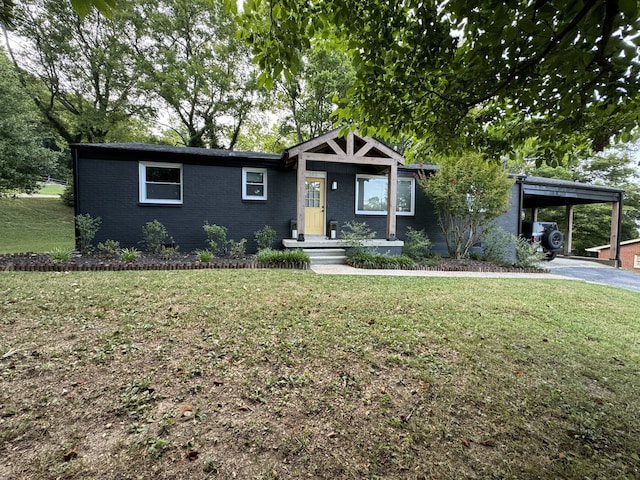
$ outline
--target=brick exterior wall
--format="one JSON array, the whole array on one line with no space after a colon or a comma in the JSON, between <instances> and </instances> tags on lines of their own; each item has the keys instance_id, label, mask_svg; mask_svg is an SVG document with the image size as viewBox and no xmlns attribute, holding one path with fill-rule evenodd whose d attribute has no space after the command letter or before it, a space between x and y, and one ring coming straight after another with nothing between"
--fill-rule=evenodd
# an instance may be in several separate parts
<instances>
[{"instance_id":1,"label":"brick exterior wall","mask_svg":"<svg viewBox=\"0 0 640 480\"><path fill-rule=\"evenodd\" d=\"M625 245L621 245L620 250L621 267L623 268L640 272L640 268L634 268L634 262L635 256L640 256L640 241ZM608 260L610 259L610 248L604 248L598 252L598 258Z\"/></svg>"}]
</instances>

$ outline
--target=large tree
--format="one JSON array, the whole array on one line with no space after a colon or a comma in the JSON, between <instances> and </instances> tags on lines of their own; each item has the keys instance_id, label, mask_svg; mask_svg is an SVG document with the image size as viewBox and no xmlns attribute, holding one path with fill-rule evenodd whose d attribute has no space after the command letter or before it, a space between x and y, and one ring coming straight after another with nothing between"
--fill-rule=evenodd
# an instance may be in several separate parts
<instances>
[{"instance_id":1,"label":"large tree","mask_svg":"<svg viewBox=\"0 0 640 480\"><path fill-rule=\"evenodd\" d=\"M560 0L483 0L475 2L464 0L439 1L409 0L394 2L383 0L255 0L245 3L243 19L246 38L252 43L255 59L264 71L263 80L267 85L274 78L300 70L304 52L316 37L333 41L334 48L346 50L356 70L356 83L338 111L343 121L355 121L363 132L397 137L408 134L421 140L432 149L444 151L459 147L489 150L506 150L537 133L557 155L544 158L549 162L562 157L564 146L578 134L596 150L603 149L614 135L625 136L634 131L638 123L639 62L637 45L640 41L637 2L633 0L587 0L572 2ZM266 2L269 15L262 14Z\"/></svg>"},{"instance_id":2,"label":"large tree","mask_svg":"<svg viewBox=\"0 0 640 480\"><path fill-rule=\"evenodd\" d=\"M236 37L237 27L233 17L225 12L220 0L138 0L136 7L139 19L136 23L141 43L139 54L142 67L140 71L145 90L155 95L160 107L166 106L180 126L176 131L182 138L182 143L189 146L233 149L241 127L255 103L257 95L256 68L250 64L247 45Z\"/></svg>"},{"instance_id":3,"label":"large tree","mask_svg":"<svg viewBox=\"0 0 640 480\"><path fill-rule=\"evenodd\" d=\"M46 175L54 168L56 157L55 153L44 146L45 140L41 120L31 101L22 88L12 66L6 56L4 51L0 48L0 107L0 194L10 191L17 191L30 193L38 189L38 182L41 176Z\"/></svg>"},{"instance_id":4,"label":"large tree","mask_svg":"<svg viewBox=\"0 0 640 480\"><path fill-rule=\"evenodd\" d=\"M13 41L6 35L7 43L11 48L12 58L20 74L21 81L44 116L62 137L69 143L82 141L103 142L109 138L110 132L128 121L129 116L140 111L137 101L136 53L131 43L134 39L129 34L129 11L124 7L108 19L95 11L81 19L71 7L71 3L52 0L31 0L16 7L15 36Z\"/></svg>"}]
</instances>

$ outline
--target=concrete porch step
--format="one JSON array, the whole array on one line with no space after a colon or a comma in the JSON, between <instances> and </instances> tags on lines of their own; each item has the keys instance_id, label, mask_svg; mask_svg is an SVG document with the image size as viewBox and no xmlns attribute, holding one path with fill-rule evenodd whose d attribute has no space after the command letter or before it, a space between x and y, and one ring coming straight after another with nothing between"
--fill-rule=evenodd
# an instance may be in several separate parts
<instances>
[{"instance_id":1,"label":"concrete porch step","mask_svg":"<svg viewBox=\"0 0 640 480\"><path fill-rule=\"evenodd\" d=\"M330 265L345 264L346 254L345 249L333 248L307 248L302 250L310 257L311 265Z\"/></svg>"}]
</instances>

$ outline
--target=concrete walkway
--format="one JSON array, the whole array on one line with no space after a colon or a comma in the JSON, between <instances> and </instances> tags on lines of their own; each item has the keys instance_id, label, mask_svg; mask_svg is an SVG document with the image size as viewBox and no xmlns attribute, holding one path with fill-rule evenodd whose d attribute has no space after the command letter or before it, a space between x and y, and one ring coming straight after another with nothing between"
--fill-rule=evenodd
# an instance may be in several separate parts
<instances>
[{"instance_id":1,"label":"concrete walkway","mask_svg":"<svg viewBox=\"0 0 640 480\"><path fill-rule=\"evenodd\" d=\"M312 265L311 270L318 274L335 275L401 276L420 277L449 277L472 278L501 278L518 279L573 280L600 284L640 292L640 274L612 267L595 262L566 257L559 257L552 261L542 265L549 273L522 273L500 272L462 272L406 270L359 269L344 265Z\"/></svg>"},{"instance_id":2,"label":"concrete walkway","mask_svg":"<svg viewBox=\"0 0 640 480\"><path fill-rule=\"evenodd\" d=\"M311 270L318 274L335 275L358 275L381 276L399 276L422 277L460 277L483 278L521 278L550 279L554 280L561 279L569 279L571 278L549 273L522 273L500 272L477 272L455 271L412 270L388 269L364 269L356 268L346 265L312 265Z\"/></svg>"}]
</instances>

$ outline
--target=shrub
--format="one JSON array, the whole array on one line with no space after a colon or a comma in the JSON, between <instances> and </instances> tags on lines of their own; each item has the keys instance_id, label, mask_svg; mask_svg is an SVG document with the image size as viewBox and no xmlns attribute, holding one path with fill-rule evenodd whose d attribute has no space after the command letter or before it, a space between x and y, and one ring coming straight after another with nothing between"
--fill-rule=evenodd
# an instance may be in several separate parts
<instances>
[{"instance_id":1,"label":"shrub","mask_svg":"<svg viewBox=\"0 0 640 480\"><path fill-rule=\"evenodd\" d=\"M258 263L263 266L270 266L274 267L285 266L289 266L299 268L307 268L310 263L310 259L308 255L301 250L288 250L282 251L270 249L266 249L259 251L256 258Z\"/></svg>"},{"instance_id":2,"label":"shrub","mask_svg":"<svg viewBox=\"0 0 640 480\"><path fill-rule=\"evenodd\" d=\"M97 246L99 253L104 256L111 258L117 258L120 252L120 242L113 240L106 240L104 243L100 242Z\"/></svg>"},{"instance_id":3,"label":"shrub","mask_svg":"<svg viewBox=\"0 0 640 480\"><path fill-rule=\"evenodd\" d=\"M365 246L366 241L375 238L376 232L371 231L371 230L365 222L358 222L354 221L352 222L348 222L344 224L340 233L340 236L344 243L351 248L353 253L363 252L367 250Z\"/></svg>"},{"instance_id":4,"label":"shrub","mask_svg":"<svg viewBox=\"0 0 640 480\"><path fill-rule=\"evenodd\" d=\"M68 250L64 249L60 247L54 247L48 254L49 260L53 263L64 263L68 262L71 256L72 252Z\"/></svg>"},{"instance_id":5,"label":"shrub","mask_svg":"<svg viewBox=\"0 0 640 480\"><path fill-rule=\"evenodd\" d=\"M75 203L74 194L74 187L72 181L68 183L60 197L64 205L71 207L74 207Z\"/></svg>"},{"instance_id":6,"label":"shrub","mask_svg":"<svg viewBox=\"0 0 640 480\"><path fill-rule=\"evenodd\" d=\"M120 251L119 258L123 261L129 263L135 262L137 260L139 256L139 252L134 248L125 248Z\"/></svg>"},{"instance_id":7,"label":"shrub","mask_svg":"<svg viewBox=\"0 0 640 480\"><path fill-rule=\"evenodd\" d=\"M196 250L194 253L196 254L201 262L207 263L212 261L213 257L213 253L209 250Z\"/></svg>"},{"instance_id":8,"label":"shrub","mask_svg":"<svg viewBox=\"0 0 640 480\"><path fill-rule=\"evenodd\" d=\"M205 222L203 228L207 235L207 241L213 253L217 255L223 254L226 252L227 240L227 228L223 226L212 224Z\"/></svg>"},{"instance_id":9,"label":"shrub","mask_svg":"<svg viewBox=\"0 0 640 480\"><path fill-rule=\"evenodd\" d=\"M482 234L483 240L482 246L483 250L483 260L489 261L498 265L509 266L513 264L512 257L512 250L515 239L514 235L500 227L492 225Z\"/></svg>"},{"instance_id":10,"label":"shrub","mask_svg":"<svg viewBox=\"0 0 640 480\"><path fill-rule=\"evenodd\" d=\"M544 254L537 251L538 246L529 242L527 239L520 237L516 237L515 241L516 251L516 266L520 268L539 268L541 263L544 259Z\"/></svg>"},{"instance_id":11,"label":"shrub","mask_svg":"<svg viewBox=\"0 0 640 480\"><path fill-rule=\"evenodd\" d=\"M177 246L170 247L168 246L162 245L161 247L160 254L160 258L163 260L171 260L177 257L177 255L179 247Z\"/></svg>"},{"instance_id":12,"label":"shrub","mask_svg":"<svg viewBox=\"0 0 640 480\"><path fill-rule=\"evenodd\" d=\"M75 222L79 237L79 245L81 253L88 253L91 249L91 243L100 227L101 223L101 217L92 218L88 213L75 216Z\"/></svg>"},{"instance_id":13,"label":"shrub","mask_svg":"<svg viewBox=\"0 0 640 480\"><path fill-rule=\"evenodd\" d=\"M145 250L151 253L157 254L161 252L162 246L168 236L167 228L162 223L157 220L150 221L152 222L147 222L143 229L143 242L145 246Z\"/></svg>"},{"instance_id":14,"label":"shrub","mask_svg":"<svg viewBox=\"0 0 640 480\"><path fill-rule=\"evenodd\" d=\"M347 264L357 268L376 269L409 269L415 267L415 263L412 259L405 255L399 256L390 256L372 252L363 251L351 254L347 258Z\"/></svg>"},{"instance_id":15,"label":"shrub","mask_svg":"<svg viewBox=\"0 0 640 480\"><path fill-rule=\"evenodd\" d=\"M246 254L246 247L247 239L243 238L238 242L231 240L229 242L229 248L230 256L235 259L244 258Z\"/></svg>"},{"instance_id":16,"label":"shrub","mask_svg":"<svg viewBox=\"0 0 640 480\"><path fill-rule=\"evenodd\" d=\"M406 237L403 249L403 254L412 259L418 261L432 256L432 244L424 230L416 230L410 227L407 228Z\"/></svg>"},{"instance_id":17,"label":"shrub","mask_svg":"<svg viewBox=\"0 0 640 480\"><path fill-rule=\"evenodd\" d=\"M254 233L254 238L257 244L258 251L272 248L277 236L276 231L271 227L266 225Z\"/></svg>"}]
</instances>

